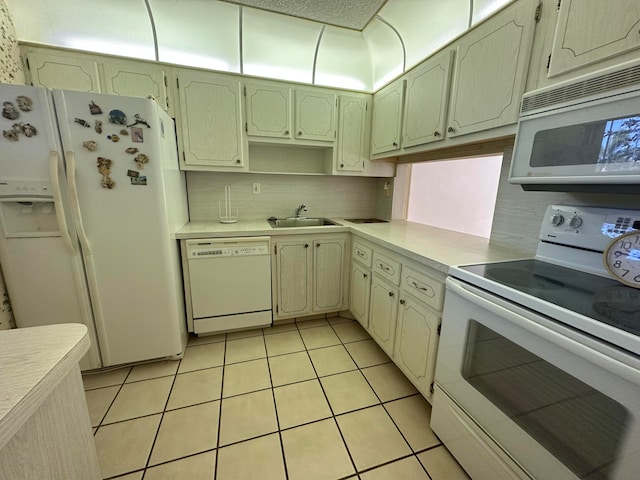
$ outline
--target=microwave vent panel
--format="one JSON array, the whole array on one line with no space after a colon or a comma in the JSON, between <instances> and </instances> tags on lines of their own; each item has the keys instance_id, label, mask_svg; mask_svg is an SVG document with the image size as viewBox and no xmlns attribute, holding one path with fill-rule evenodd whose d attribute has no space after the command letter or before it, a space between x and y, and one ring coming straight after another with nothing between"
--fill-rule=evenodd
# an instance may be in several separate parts
<instances>
[{"instance_id":1,"label":"microwave vent panel","mask_svg":"<svg viewBox=\"0 0 640 480\"><path fill-rule=\"evenodd\" d=\"M521 115L535 110L544 109L594 95L601 95L611 91L623 88L635 87L640 89L640 65L635 65L624 69L593 77L571 84L564 85L527 96L524 96L521 107Z\"/></svg>"}]
</instances>

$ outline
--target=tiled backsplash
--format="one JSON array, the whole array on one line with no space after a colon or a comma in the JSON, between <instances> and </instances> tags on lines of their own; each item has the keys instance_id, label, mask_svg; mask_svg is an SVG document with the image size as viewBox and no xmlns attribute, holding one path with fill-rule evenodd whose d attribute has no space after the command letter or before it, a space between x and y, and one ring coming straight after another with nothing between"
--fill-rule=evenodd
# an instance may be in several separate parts
<instances>
[{"instance_id":1,"label":"tiled backsplash","mask_svg":"<svg viewBox=\"0 0 640 480\"><path fill-rule=\"evenodd\" d=\"M392 193L393 179L356 177L283 175L231 173L188 172L187 177L190 217L191 221L209 221L218 219L219 201L224 210L224 185L230 185L233 215L237 206L239 219L265 219L271 216L282 217L293 216L297 206L303 203L308 207L307 216L341 218L374 216L386 219L391 217ZM260 194L252 194L252 183L260 183ZM384 183L390 183L389 196L385 196Z\"/></svg>"}]
</instances>

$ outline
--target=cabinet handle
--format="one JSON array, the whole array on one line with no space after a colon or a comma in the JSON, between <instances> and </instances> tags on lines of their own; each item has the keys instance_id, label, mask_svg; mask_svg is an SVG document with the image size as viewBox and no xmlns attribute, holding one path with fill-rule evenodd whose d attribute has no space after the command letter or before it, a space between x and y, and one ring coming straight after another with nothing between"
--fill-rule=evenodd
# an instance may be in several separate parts
<instances>
[{"instance_id":1,"label":"cabinet handle","mask_svg":"<svg viewBox=\"0 0 640 480\"><path fill-rule=\"evenodd\" d=\"M304 248L308 248L309 245L308 244L304 244Z\"/></svg>"},{"instance_id":2,"label":"cabinet handle","mask_svg":"<svg viewBox=\"0 0 640 480\"><path fill-rule=\"evenodd\" d=\"M427 292L427 288L420 286L417 282L413 281L412 282L412 286L418 290Z\"/></svg>"},{"instance_id":3,"label":"cabinet handle","mask_svg":"<svg viewBox=\"0 0 640 480\"><path fill-rule=\"evenodd\" d=\"M389 267L381 263L380 264L379 262L378 267L388 272L392 271L391 270Z\"/></svg>"},{"instance_id":4,"label":"cabinet handle","mask_svg":"<svg viewBox=\"0 0 640 480\"><path fill-rule=\"evenodd\" d=\"M344 168L344 164L340 164L340 168Z\"/></svg>"},{"instance_id":5,"label":"cabinet handle","mask_svg":"<svg viewBox=\"0 0 640 480\"><path fill-rule=\"evenodd\" d=\"M449 126L447 130L447 132L451 133L454 132L454 128L450 126Z\"/></svg>"},{"instance_id":6,"label":"cabinet handle","mask_svg":"<svg viewBox=\"0 0 640 480\"><path fill-rule=\"evenodd\" d=\"M320 243L316 243L316 247L319 248L321 244Z\"/></svg>"},{"instance_id":7,"label":"cabinet handle","mask_svg":"<svg viewBox=\"0 0 640 480\"><path fill-rule=\"evenodd\" d=\"M289 134L289 130L286 130L284 133L285 136L288 136Z\"/></svg>"},{"instance_id":8,"label":"cabinet handle","mask_svg":"<svg viewBox=\"0 0 640 480\"><path fill-rule=\"evenodd\" d=\"M239 160L238 158L236 161L236 164L240 164L241 162L240 158Z\"/></svg>"},{"instance_id":9,"label":"cabinet handle","mask_svg":"<svg viewBox=\"0 0 640 480\"><path fill-rule=\"evenodd\" d=\"M436 137L439 137L440 136L440 132L436 130L433 135Z\"/></svg>"},{"instance_id":10,"label":"cabinet handle","mask_svg":"<svg viewBox=\"0 0 640 480\"><path fill-rule=\"evenodd\" d=\"M369 276L365 273L363 273L363 278L367 278Z\"/></svg>"},{"instance_id":11,"label":"cabinet handle","mask_svg":"<svg viewBox=\"0 0 640 480\"><path fill-rule=\"evenodd\" d=\"M302 136L302 131L298 131L298 136Z\"/></svg>"},{"instance_id":12,"label":"cabinet handle","mask_svg":"<svg viewBox=\"0 0 640 480\"><path fill-rule=\"evenodd\" d=\"M366 255L365 256L364 252L362 252L358 250L357 249L356 254L359 256L364 258Z\"/></svg>"},{"instance_id":13,"label":"cabinet handle","mask_svg":"<svg viewBox=\"0 0 640 480\"><path fill-rule=\"evenodd\" d=\"M402 305L406 304L405 303L405 300L404 299L400 299L399 303Z\"/></svg>"},{"instance_id":14,"label":"cabinet handle","mask_svg":"<svg viewBox=\"0 0 640 480\"><path fill-rule=\"evenodd\" d=\"M393 292L389 292L389 297L394 297L394 293Z\"/></svg>"},{"instance_id":15,"label":"cabinet handle","mask_svg":"<svg viewBox=\"0 0 640 480\"><path fill-rule=\"evenodd\" d=\"M396 147L398 146L397 142L393 142L392 144L395 148Z\"/></svg>"}]
</instances>

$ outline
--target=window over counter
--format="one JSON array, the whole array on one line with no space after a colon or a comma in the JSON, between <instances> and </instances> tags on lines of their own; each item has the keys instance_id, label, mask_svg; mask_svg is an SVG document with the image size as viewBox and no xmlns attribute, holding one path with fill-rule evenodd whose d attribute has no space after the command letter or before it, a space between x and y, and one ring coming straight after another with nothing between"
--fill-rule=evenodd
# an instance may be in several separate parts
<instances>
[{"instance_id":1,"label":"window over counter","mask_svg":"<svg viewBox=\"0 0 640 480\"><path fill-rule=\"evenodd\" d=\"M406 220L488 238L490 236L502 162L502 154L493 156L478 157L416 163L409 165L408 193L406 199Z\"/></svg>"}]
</instances>

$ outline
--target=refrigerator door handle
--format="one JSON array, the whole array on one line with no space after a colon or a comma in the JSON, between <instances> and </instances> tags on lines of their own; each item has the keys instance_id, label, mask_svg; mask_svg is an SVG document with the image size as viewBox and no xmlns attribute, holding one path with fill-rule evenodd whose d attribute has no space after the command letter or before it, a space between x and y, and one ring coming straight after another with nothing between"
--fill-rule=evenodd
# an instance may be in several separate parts
<instances>
[{"instance_id":1,"label":"refrigerator door handle","mask_svg":"<svg viewBox=\"0 0 640 480\"><path fill-rule=\"evenodd\" d=\"M67 178L72 208L76 225L77 232L83 252L86 276L93 307L94 319L103 361L103 366L107 366L112 364L106 326L104 319L93 257L90 246L89 240L84 229L81 213L76 181L76 165L75 152L66 150L65 155L67 162Z\"/></svg>"},{"instance_id":2,"label":"refrigerator door handle","mask_svg":"<svg viewBox=\"0 0 640 480\"><path fill-rule=\"evenodd\" d=\"M67 151L65 155L67 160L67 181L71 198L72 210L74 214L74 218L79 239L85 255L91 255L91 250L89 241L84 228L80 211L80 207L77 189L76 178L76 167L75 152L71 151Z\"/></svg>"},{"instance_id":3,"label":"refrigerator door handle","mask_svg":"<svg viewBox=\"0 0 640 480\"><path fill-rule=\"evenodd\" d=\"M59 153L55 151L50 151L50 172L53 194L53 201L55 209L57 222L64 244L70 255L75 256L77 253L69 232L68 228L61 194L59 178L59 163L60 157Z\"/></svg>"}]
</instances>

